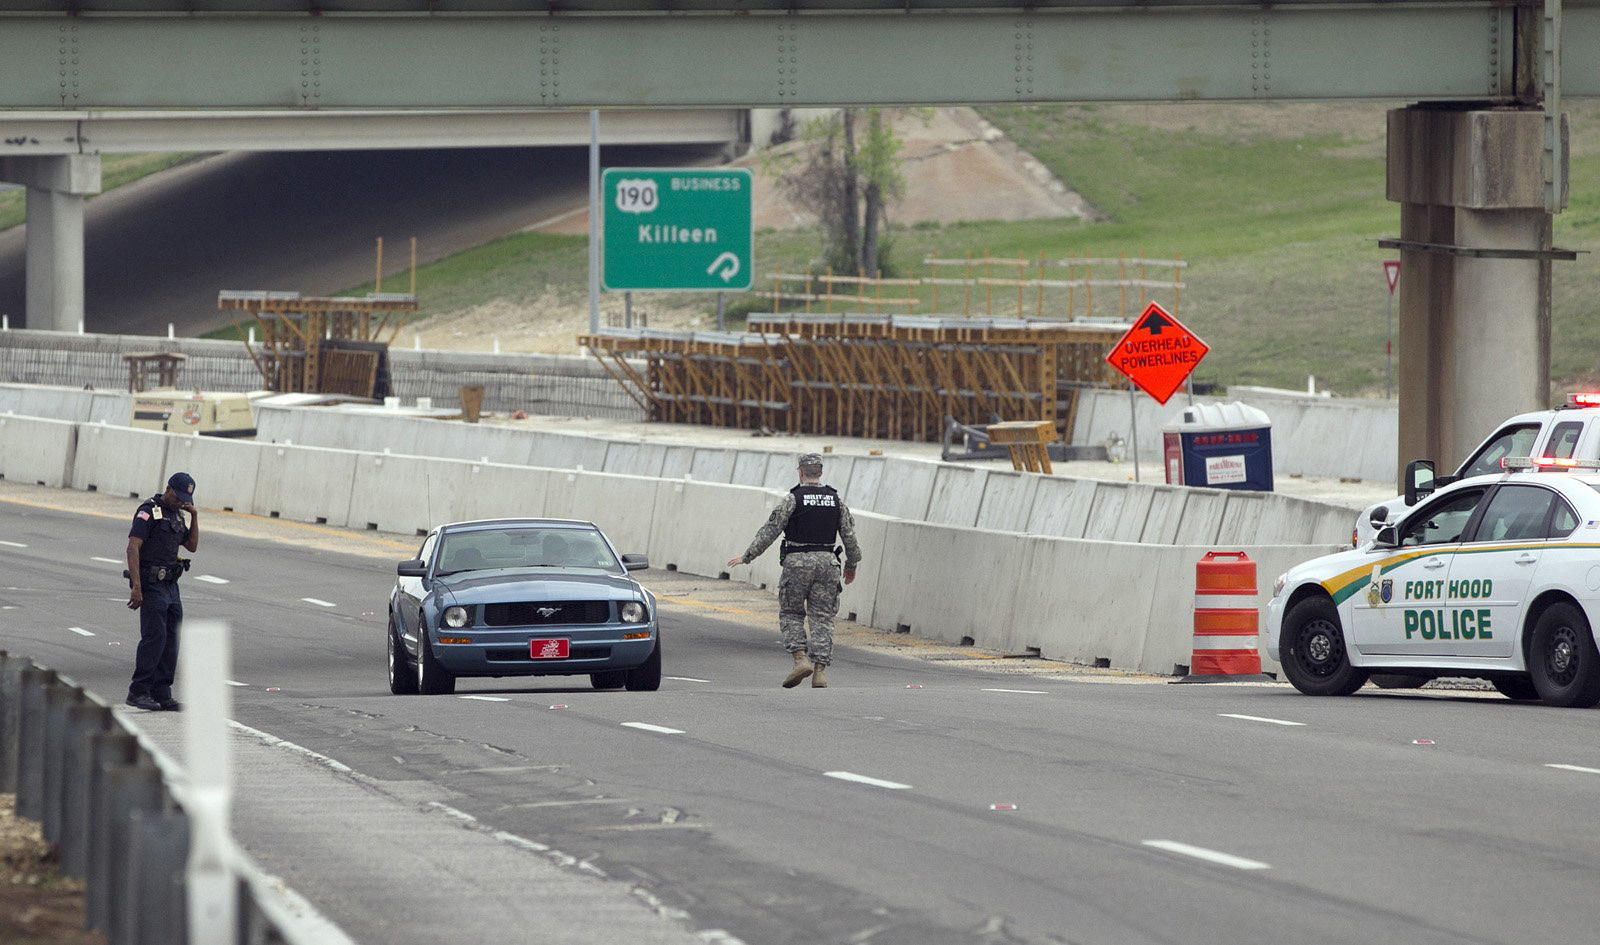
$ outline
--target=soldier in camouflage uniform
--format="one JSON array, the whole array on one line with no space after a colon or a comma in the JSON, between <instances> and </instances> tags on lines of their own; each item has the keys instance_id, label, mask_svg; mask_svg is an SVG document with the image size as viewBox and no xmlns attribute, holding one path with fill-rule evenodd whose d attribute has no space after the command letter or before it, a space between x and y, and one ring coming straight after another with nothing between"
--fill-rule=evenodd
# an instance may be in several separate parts
<instances>
[{"instance_id":1,"label":"soldier in camouflage uniform","mask_svg":"<svg viewBox=\"0 0 1600 945\"><path fill-rule=\"evenodd\" d=\"M831 662L832 634L842 585L853 582L861 556L850 512L835 490L821 484L822 457L814 452L799 456L800 483L785 496L744 553L729 560L729 566L746 564L758 557L781 534L785 537L780 549L782 575L779 586L780 626L785 647L792 655L795 664L781 684L790 689L809 676L814 688L826 687L825 669ZM843 543L844 556L842 580L835 537ZM808 612L810 617L809 641L805 623Z\"/></svg>"}]
</instances>

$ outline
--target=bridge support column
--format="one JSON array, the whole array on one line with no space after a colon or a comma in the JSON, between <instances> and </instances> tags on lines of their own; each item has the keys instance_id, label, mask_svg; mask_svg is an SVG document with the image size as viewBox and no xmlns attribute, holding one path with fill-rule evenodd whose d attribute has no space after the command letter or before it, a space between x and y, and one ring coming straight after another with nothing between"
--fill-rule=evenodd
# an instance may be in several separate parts
<instances>
[{"instance_id":1,"label":"bridge support column","mask_svg":"<svg viewBox=\"0 0 1600 945\"><path fill-rule=\"evenodd\" d=\"M28 327L61 331L76 331L84 316L84 210L87 196L101 191L101 163L98 155L68 155L62 156L14 157L0 159L0 179L26 186L26 322Z\"/></svg>"},{"instance_id":2,"label":"bridge support column","mask_svg":"<svg viewBox=\"0 0 1600 945\"><path fill-rule=\"evenodd\" d=\"M1387 197L1401 204L1401 238L1380 243L1401 250L1397 376L1399 399L1399 479L1408 460L1432 457L1443 471L1454 467L1507 415L1549 407L1551 260L1571 256L1551 249L1551 215L1544 210L1542 165L1543 113L1537 109L1468 110L1457 106L1416 105L1388 112ZM1566 128L1563 120L1561 159L1566 162Z\"/></svg>"}]
</instances>

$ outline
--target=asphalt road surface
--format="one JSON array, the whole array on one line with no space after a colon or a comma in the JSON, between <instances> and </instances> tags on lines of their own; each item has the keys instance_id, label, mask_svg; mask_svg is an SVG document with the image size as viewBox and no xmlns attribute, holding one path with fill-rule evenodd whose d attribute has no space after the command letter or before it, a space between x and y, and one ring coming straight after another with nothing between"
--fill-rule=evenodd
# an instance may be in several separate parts
<instances>
[{"instance_id":1,"label":"asphalt road surface","mask_svg":"<svg viewBox=\"0 0 1600 945\"><path fill-rule=\"evenodd\" d=\"M593 693L582 681L467 680L452 697L389 696L383 670L383 606L406 540L208 513L196 565L182 588L188 615L227 619L234 629L236 718L344 764L405 810L448 809L468 824L570 858L569 880L583 886L627 885L640 905L712 942L801 943L1544 943L1593 941L1600 916L1594 881L1600 866L1600 713L1514 704L1495 695L1366 691L1348 699L1309 699L1284 686L1192 686L1070 673L1015 675L927 657L949 652L850 645L839 650L828 690L778 688L785 666L766 594L733 584L647 571L645 581L661 595L666 680L660 693ZM0 642L120 700L137 635L118 574L131 501L7 485L0 492ZM384 925L384 890L414 900L436 877L392 860L359 867L317 859L330 840L359 850L363 833L262 828L245 785L238 815L242 842L362 942L441 941L424 926ZM516 897L518 876L485 866L482 885L466 882L458 941L606 941L603 916L508 924L496 897ZM851 630L851 644L885 638Z\"/></svg>"},{"instance_id":2,"label":"asphalt road surface","mask_svg":"<svg viewBox=\"0 0 1600 945\"><path fill-rule=\"evenodd\" d=\"M229 153L190 163L91 199L85 221L85 311L89 332L164 335L170 322L181 335L199 334L230 322L215 306L220 289L297 290L309 295L340 291L372 280L376 237L385 237L386 287L405 287L410 237L417 237L422 261L437 259L537 223L587 201L587 148L556 147L419 150ZM21 227L0 233L0 312L10 313L12 326L22 328L25 309L25 239ZM664 146L604 148L601 159L610 166L672 166L709 161L717 148Z\"/></svg>"}]
</instances>

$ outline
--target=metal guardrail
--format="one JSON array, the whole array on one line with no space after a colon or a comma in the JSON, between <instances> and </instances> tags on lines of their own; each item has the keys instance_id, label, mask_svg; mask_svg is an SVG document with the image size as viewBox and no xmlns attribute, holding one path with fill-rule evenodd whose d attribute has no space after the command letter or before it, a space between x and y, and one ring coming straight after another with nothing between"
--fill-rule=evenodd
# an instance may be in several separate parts
<instances>
[{"instance_id":1,"label":"metal guardrail","mask_svg":"<svg viewBox=\"0 0 1600 945\"><path fill-rule=\"evenodd\" d=\"M192 928L191 833L197 826L195 814L207 806L193 789L193 782L167 755L119 718L107 703L70 679L27 658L0 651L0 793L16 793L18 816L41 823L45 840L59 852L61 872L86 884L86 929L102 931L111 945L349 945L347 937L256 866L224 836L221 876L235 894L222 897L238 904L227 934L197 933Z\"/></svg>"}]
</instances>

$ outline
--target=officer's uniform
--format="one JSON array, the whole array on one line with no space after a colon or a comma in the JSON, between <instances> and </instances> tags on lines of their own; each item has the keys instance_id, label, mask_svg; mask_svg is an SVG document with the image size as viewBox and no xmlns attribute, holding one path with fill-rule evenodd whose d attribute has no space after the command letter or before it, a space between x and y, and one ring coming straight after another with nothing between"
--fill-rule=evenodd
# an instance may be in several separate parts
<instances>
[{"instance_id":1,"label":"officer's uniform","mask_svg":"<svg viewBox=\"0 0 1600 945\"><path fill-rule=\"evenodd\" d=\"M831 664L832 637L842 585L836 538L844 546L844 570L854 571L862 558L850 511L834 489L825 485L801 484L791 489L768 519L743 556L745 563L757 558L781 533L785 538L780 548L782 571L779 587L780 623L784 646L792 654L809 652L809 660L819 668ZM803 454L800 466L821 466L820 454ZM809 642L805 625L808 612L810 617Z\"/></svg>"},{"instance_id":2,"label":"officer's uniform","mask_svg":"<svg viewBox=\"0 0 1600 945\"><path fill-rule=\"evenodd\" d=\"M177 553L190 534L183 512L164 509L159 495L144 501L135 512L129 536L142 539L140 554L142 604L139 610L141 639L137 648L136 665L129 688L129 697L146 694L161 703L170 702L177 664L179 641L179 628L183 615L178 583L181 567Z\"/></svg>"}]
</instances>

